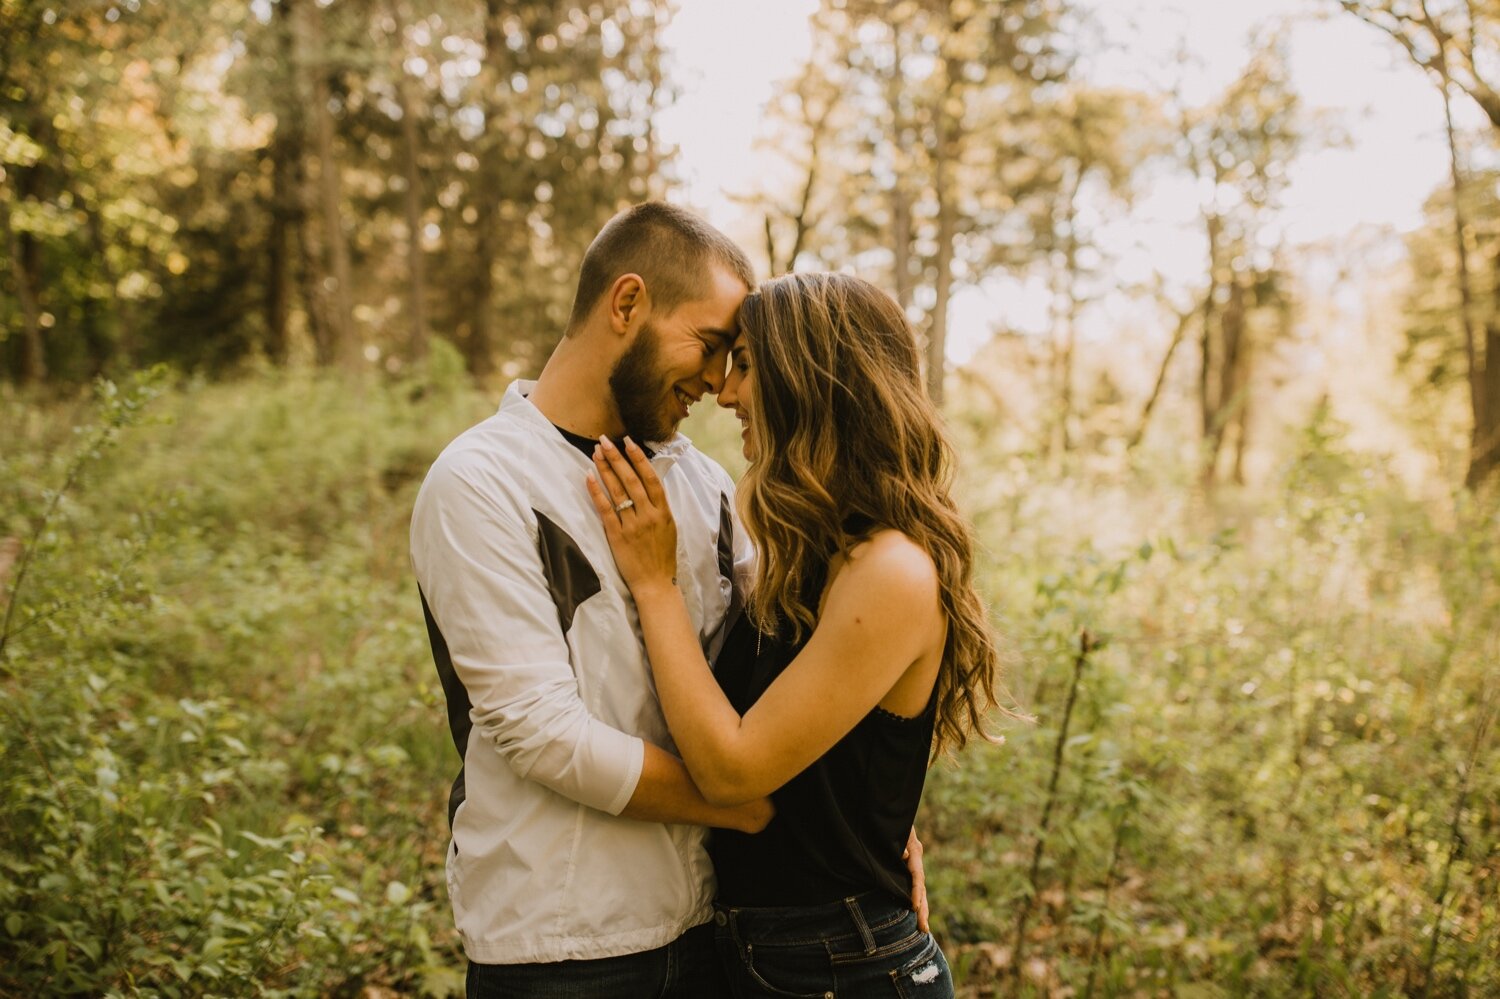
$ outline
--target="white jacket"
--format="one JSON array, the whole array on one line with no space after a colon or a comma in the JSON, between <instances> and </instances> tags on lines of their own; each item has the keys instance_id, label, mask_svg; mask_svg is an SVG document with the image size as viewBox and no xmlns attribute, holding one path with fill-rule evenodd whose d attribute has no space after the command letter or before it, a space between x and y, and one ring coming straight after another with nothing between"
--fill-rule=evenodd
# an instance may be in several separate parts
<instances>
[{"instance_id":1,"label":"white jacket","mask_svg":"<svg viewBox=\"0 0 1500 999\"><path fill-rule=\"evenodd\" d=\"M530 382L509 387L498 413L458 437L442 452L420 488L411 522L411 552L462 766L451 800L447 878L455 921L468 957L481 964L526 963L614 956L658 948L709 917L714 881L702 827L638 822L617 817L637 789L646 741L674 750L645 659L637 614L584 486L593 466L526 398ZM707 654L716 653L733 596L734 564L748 562L749 546L733 519L733 484L726 472L679 435L654 447L653 463L667 494L679 530L678 579Z\"/></svg>"}]
</instances>

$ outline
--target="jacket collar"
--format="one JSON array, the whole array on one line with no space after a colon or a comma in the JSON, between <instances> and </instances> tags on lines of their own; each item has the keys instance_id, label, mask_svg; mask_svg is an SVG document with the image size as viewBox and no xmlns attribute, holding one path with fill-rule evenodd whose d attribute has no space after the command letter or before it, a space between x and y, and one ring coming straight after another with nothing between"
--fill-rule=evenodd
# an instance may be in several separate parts
<instances>
[{"instance_id":1,"label":"jacket collar","mask_svg":"<svg viewBox=\"0 0 1500 999\"><path fill-rule=\"evenodd\" d=\"M563 438L553 423L528 399L536 384L536 380L517 380L508 385L498 411L518 420L533 431L555 441L574 454L581 454ZM665 441L647 441L654 455L653 464L658 459L670 459L673 463L691 447L691 440L684 434L677 432Z\"/></svg>"}]
</instances>

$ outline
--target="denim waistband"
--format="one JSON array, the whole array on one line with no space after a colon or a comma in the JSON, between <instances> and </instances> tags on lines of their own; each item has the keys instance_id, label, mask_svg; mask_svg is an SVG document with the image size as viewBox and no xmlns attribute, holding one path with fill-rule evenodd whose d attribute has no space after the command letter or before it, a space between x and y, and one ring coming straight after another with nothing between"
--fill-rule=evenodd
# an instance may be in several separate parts
<instances>
[{"instance_id":1,"label":"denim waistband","mask_svg":"<svg viewBox=\"0 0 1500 999\"><path fill-rule=\"evenodd\" d=\"M835 942L846 939L857 944L856 951L875 947L874 935L900 922L912 914L910 908L895 901L883 892L871 891L837 901L813 906L773 907L743 907L715 904L715 923L732 927L737 937L758 943L794 945L820 941Z\"/></svg>"}]
</instances>

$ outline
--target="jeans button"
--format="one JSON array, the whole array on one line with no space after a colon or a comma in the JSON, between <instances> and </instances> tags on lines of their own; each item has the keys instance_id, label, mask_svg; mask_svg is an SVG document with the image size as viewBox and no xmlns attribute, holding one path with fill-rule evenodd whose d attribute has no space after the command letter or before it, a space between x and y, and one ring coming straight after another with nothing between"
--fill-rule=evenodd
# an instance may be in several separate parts
<instances>
[{"instance_id":1,"label":"jeans button","mask_svg":"<svg viewBox=\"0 0 1500 999\"><path fill-rule=\"evenodd\" d=\"M728 919L726 914L721 911L716 911L714 918L715 924L721 927L727 925Z\"/></svg>"}]
</instances>

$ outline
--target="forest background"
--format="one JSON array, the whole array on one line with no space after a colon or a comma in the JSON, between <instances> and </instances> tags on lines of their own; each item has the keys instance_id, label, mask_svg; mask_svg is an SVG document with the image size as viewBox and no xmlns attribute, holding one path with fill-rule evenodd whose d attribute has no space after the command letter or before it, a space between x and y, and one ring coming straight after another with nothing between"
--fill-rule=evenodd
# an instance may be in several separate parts
<instances>
[{"instance_id":1,"label":"forest background","mask_svg":"<svg viewBox=\"0 0 1500 999\"><path fill-rule=\"evenodd\" d=\"M909 311L959 452L958 491L981 539L980 583L1016 655L1010 686L1034 720L933 769L921 818L938 934L965 995L1500 995L1500 781L1494 726L1500 679L1500 3L1493 0L1289 0L1255 23L1231 70L1156 19L1120 18L1126 0L807 0L806 40L760 115L728 126L758 138L749 183L707 204L672 136L672 114L701 85L670 47L672 20L737 5L416 0L0 0L0 995L453 995L463 987L443 878L446 788L456 767L405 552L409 507L424 470L449 438L491 412L506 382L535 372L561 331L582 249L615 209L650 196L694 203L737 235L765 273L846 268L880 283ZM1290 67L1298 24L1368 41L1422 85L1444 168L1409 223L1392 224L1377 181L1404 160L1335 159L1348 198L1372 220L1323 239L1297 239L1296 172L1396 109L1309 105ZM734 430L705 403L687 430L737 472ZM1131 75L1098 70L1141 46L1170 53ZM1139 224L1166 197L1175 228Z\"/></svg>"}]
</instances>

